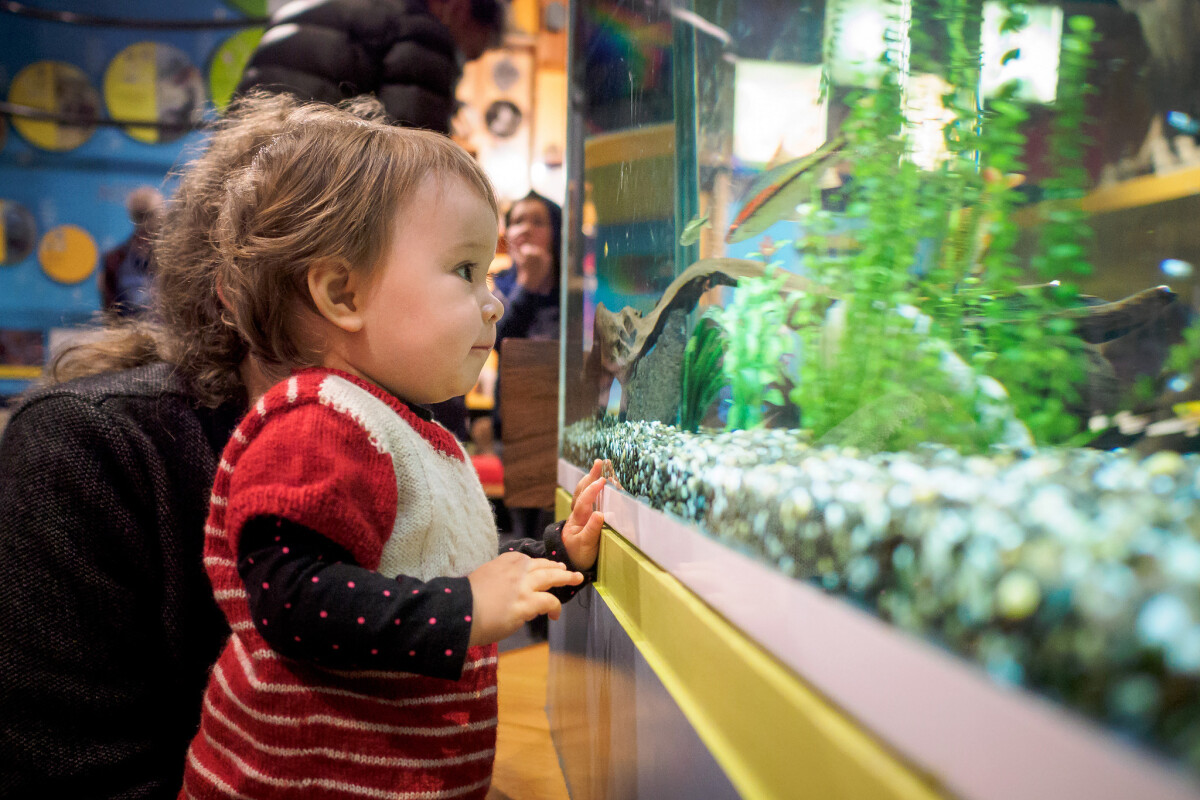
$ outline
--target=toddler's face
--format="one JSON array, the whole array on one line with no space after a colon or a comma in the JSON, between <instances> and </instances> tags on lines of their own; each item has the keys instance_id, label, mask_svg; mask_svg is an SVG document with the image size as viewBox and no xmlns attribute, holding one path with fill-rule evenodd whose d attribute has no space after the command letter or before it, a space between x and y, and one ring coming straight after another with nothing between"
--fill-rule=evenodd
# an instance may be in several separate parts
<instances>
[{"instance_id":1,"label":"toddler's face","mask_svg":"<svg viewBox=\"0 0 1200 800\"><path fill-rule=\"evenodd\" d=\"M495 341L496 323L504 311L500 302L489 290L485 278L497 246L497 220L489 204L462 178L430 176L399 213L391 245L361 299L364 324L350 355L354 368L400 398L417 403L439 402L468 392L475 384Z\"/></svg>"}]
</instances>

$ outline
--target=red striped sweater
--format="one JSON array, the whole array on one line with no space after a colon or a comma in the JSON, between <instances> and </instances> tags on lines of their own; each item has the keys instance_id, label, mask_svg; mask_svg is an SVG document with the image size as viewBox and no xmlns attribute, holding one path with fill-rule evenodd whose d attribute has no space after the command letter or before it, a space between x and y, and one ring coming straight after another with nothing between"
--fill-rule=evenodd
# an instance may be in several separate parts
<instances>
[{"instance_id":1,"label":"red striped sweater","mask_svg":"<svg viewBox=\"0 0 1200 800\"><path fill-rule=\"evenodd\" d=\"M267 645L251 620L246 591L236 568L237 538L244 522L262 514L282 517L315 530L350 551L359 565L391 577L402 574L423 579L465 575L496 555L497 537L489 506L474 471L456 440L444 429L422 419L385 392L346 374L307 369L272 389L243 420L225 450L215 481L206 533L206 566L218 600L233 632L213 671L205 697L200 730L189 749L182 798L483 798L486 794L492 769L496 721L496 646L470 648L458 682L402 672L328 669L279 656Z\"/></svg>"}]
</instances>

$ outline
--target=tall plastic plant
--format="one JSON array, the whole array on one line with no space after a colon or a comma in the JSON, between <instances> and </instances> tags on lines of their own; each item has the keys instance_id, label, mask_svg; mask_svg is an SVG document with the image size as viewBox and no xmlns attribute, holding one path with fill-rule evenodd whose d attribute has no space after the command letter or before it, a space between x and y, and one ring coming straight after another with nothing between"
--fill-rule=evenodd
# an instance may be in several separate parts
<instances>
[{"instance_id":1,"label":"tall plastic plant","mask_svg":"<svg viewBox=\"0 0 1200 800\"><path fill-rule=\"evenodd\" d=\"M713 317L722 327L726 344L722 365L723 375L731 390L731 400L726 427L730 430L754 428L763 422L764 404L783 405L784 397L778 383L781 377L781 361L790 348L791 335L787 327L788 300L781 292L786 276L768 269L766 277L740 280L730 302L722 309L713 312Z\"/></svg>"},{"instance_id":2,"label":"tall plastic plant","mask_svg":"<svg viewBox=\"0 0 1200 800\"><path fill-rule=\"evenodd\" d=\"M1085 145L1086 97L1093 91L1087 81L1095 38L1093 19L1075 15L1066 21L1060 56L1058 89L1048 142L1052 171L1042 186L1045 197L1037 251L1033 259L1034 273L1049 284L1043 289L1020 293L1020 303L993 303L983 309L987 372L1009 387L1017 413L1040 443L1073 443L1083 433L1084 423L1069 409L1087 404L1079 388L1085 384L1086 349L1069 322L1055 313L1078 304L1078 291L1072 280L1090 272L1089 249L1093 234L1079 202L1086 190L1087 174L1082 164ZM1003 275L1011 274L997 265L991 266Z\"/></svg>"},{"instance_id":3,"label":"tall plastic plant","mask_svg":"<svg viewBox=\"0 0 1200 800\"><path fill-rule=\"evenodd\" d=\"M923 11L920 29L938 29L940 46L890 40L879 87L852 97L842 130L854 168L845 195L847 218L856 221L854 250L830 255L828 215L814 201L799 250L809 275L838 299L831 313L823 297L795 297L792 322L801 340L800 378L789 397L802 411L803 425L819 438L890 413L889 408L905 408L912 418L902 425L865 427L890 431L879 447L904 448L920 441L938 441L971 450L986 448L998 435L979 409L996 400L984 376L996 377L1009 391L1011 403L1039 442L1067 441L1079 425L1069 408L1082 376L1082 346L1068 322L1052 315L1075 299L1068 290L1028 292L1021 285L1030 281L1012 254L1017 228L1010 217L1021 195L1014 189L1024 171L1022 126L1029 114L1010 85L984 101L979 94L981 6L972 0L939 0ZM942 101L952 120L945 128L946 157L933 170L918 167L911 155L905 117L906 75L902 63L941 73L950 87ZM1078 143L1084 117L1076 98L1083 97L1090 46L1087 23L1072 19L1065 40L1059 105L1052 141ZM1058 210L1046 234L1043 262L1055 261L1059 273L1069 257L1071 274L1086 270L1086 228L1073 211ZM1083 177L1068 158L1049 187L1062 194L1082 192ZM1026 23L1019 6L1010 2L1003 25L1013 31Z\"/></svg>"},{"instance_id":4,"label":"tall plastic plant","mask_svg":"<svg viewBox=\"0 0 1200 800\"><path fill-rule=\"evenodd\" d=\"M717 396L724 383L722 364L725 348L725 336L720 326L709 313L699 320L686 345L681 367L679 427L685 431L696 432L708 409Z\"/></svg>"}]
</instances>

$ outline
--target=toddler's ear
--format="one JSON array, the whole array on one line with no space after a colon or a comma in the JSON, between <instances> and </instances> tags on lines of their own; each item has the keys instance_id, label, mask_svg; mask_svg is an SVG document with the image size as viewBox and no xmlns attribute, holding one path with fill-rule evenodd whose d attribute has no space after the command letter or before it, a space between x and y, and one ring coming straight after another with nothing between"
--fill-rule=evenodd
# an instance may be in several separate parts
<instances>
[{"instance_id":1,"label":"toddler's ear","mask_svg":"<svg viewBox=\"0 0 1200 800\"><path fill-rule=\"evenodd\" d=\"M356 333L362 329L364 321L356 305L355 293L362 290L361 276L341 262L333 260L322 260L313 264L309 269L307 276L307 282L310 294L318 312L324 317L338 327L350 333Z\"/></svg>"}]
</instances>

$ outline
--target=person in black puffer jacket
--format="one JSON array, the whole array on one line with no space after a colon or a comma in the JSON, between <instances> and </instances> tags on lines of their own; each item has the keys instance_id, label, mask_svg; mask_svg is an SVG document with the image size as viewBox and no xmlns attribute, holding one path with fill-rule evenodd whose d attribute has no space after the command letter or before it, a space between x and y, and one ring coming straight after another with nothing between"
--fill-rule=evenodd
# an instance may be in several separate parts
<instances>
[{"instance_id":1,"label":"person in black puffer jacket","mask_svg":"<svg viewBox=\"0 0 1200 800\"><path fill-rule=\"evenodd\" d=\"M374 94L380 101L396 124L448 133L458 105L454 93L462 74L462 65L498 45L506 21L505 0L295 0L284 5L275 15L243 74L238 92L256 88L289 93L302 99L334 103L361 94Z\"/></svg>"}]
</instances>

